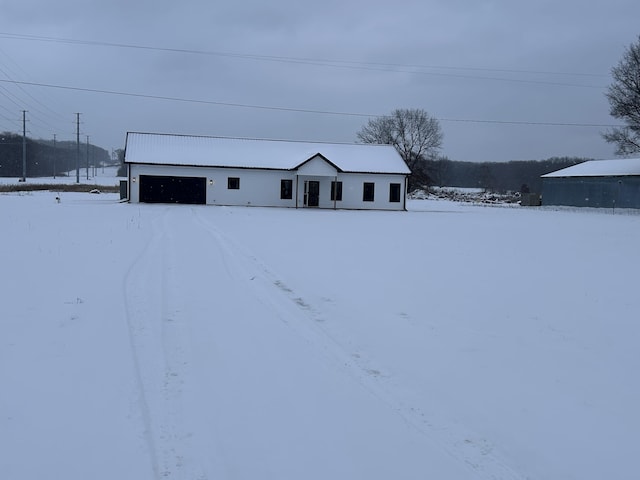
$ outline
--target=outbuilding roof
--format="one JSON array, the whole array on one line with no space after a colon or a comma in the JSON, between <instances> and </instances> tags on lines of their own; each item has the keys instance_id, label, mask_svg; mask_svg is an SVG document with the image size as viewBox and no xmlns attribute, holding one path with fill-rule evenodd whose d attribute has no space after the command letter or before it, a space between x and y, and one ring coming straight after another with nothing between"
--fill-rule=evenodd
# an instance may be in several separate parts
<instances>
[{"instance_id":1,"label":"outbuilding roof","mask_svg":"<svg viewBox=\"0 0 640 480\"><path fill-rule=\"evenodd\" d=\"M628 158L626 159L598 160L588 161L543 175L542 178L563 177L583 177L606 176L629 176L640 175L640 158Z\"/></svg>"},{"instance_id":2,"label":"outbuilding roof","mask_svg":"<svg viewBox=\"0 0 640 480\"><path fill-rule=\"evenodd\" d=\"M343 172L409 174L410 170L395 148L389 145L308 142L257 139L128 132L125 149L125 163L169 165L294 170L304 163L318 154Z\"/></svg>"}]
</instances>

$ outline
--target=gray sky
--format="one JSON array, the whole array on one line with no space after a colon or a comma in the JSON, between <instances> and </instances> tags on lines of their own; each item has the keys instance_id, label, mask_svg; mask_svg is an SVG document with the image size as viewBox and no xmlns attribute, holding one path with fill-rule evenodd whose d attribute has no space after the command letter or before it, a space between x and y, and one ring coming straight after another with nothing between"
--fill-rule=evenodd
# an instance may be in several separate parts
<instances>
[{"instance_id":1,"label":"gray sky","mask_svg":"<svg viewBox=\"0 0 640 480\"><path fill-rule=\"evenodd\" d=\"M613 158L614 147L601 140L602 127L548 125L553 124L615 125L604 92L610 81L610 70L640 33L640 3L636 0L543 0L523 2L518 0L316 1L275 0L268 4L259 1L71 0L24 0L20 2L3 1L0 34L0 131L22 132L22 110L27 110L28 132L33 137L75 141L75 112L81 112L81 139L108 149L124 147L126 131L136 131L325 141L352 142L369 115L383 115L396 108L421 108L440 120L444 135L442 154L454 160L491 161L542 159L554 156ZM165 100L151 96L193 101Z\"/></svg>"}]
</instances>

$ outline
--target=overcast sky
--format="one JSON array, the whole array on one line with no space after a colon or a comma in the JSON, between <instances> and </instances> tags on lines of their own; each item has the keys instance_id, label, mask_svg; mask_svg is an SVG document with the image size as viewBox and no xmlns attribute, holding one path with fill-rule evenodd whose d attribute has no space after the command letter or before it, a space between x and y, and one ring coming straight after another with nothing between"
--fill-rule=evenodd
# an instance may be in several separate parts
<instances>
[{"instance_id":1,"label":"overcast sky","mask_svg":"<svg viewBox=\"0 0 640 480\"><path fill-rule=\"evenodd\" d=\"M640 2L636 0L542 0L525 2L516 0L324 1L274 0L268 3L258 1L152 0L26 0L2 3L0 19L0 131L22 132L22 110L27 110L27 131L31 137L75 141L75 112L81 112L80 138L107 149L123 148L127 131L345 142L356 142L356 133L370 116L383 115L396 108L421 108L440 121L444 135L442 154L454 160L489 161L543 159L555 156L614 158L614 148L601 139L602 126L620 123L611 117L605 95L611 68L618 63L625 49L640 36Z\"/></svg>"}]
</instances>

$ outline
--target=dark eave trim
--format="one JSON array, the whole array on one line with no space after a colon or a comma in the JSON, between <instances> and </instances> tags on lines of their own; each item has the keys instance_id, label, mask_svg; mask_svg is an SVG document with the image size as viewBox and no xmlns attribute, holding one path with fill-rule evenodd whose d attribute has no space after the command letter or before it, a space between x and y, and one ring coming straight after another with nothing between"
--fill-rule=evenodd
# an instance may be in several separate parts
<instances>
[{"instance_id":1,"label":"dark eave trim","mask_svg":"<svg viewBox=\"0 0 640 480\"><path fill-rule=\"evenodd\" d=\"M317 152L306 160L302 162L290 170L296 170L312 160L317 157L319 157L330 165L334 168L340 173L344 173L344 171L337 166L321 153Z\"/></svg>"},{"instance_id":2,"label":"dark eave trim","mask_svg":"<svg viewBox=\"0 0 640 480\"><path fill-rule=\"evenodd\" d=\"M291 171L291 169L282 168L262 167L231 166L215 165L206 165L186 164L164 163L141 162L129 161L124 160L126 164L133 165L158 166L161 167L178 167L201 168L208 169L212 168L229 169L249 170L270 171Z\"/></svg>"},{"instance_id":3,"label":"dark eave trim","mask_svg":"<svg viewBox=\"0 0 640 480\"><path fill-rule=\"evenodd\" d=\"M178 167L201 168L209 169L210 168L231 169L248 170L273 171L285 171L294 172L300 167L288 168L260 167L234 166L214 165L183 164L173 163L164 163L142 162L130 161L125 158L124 163L130 165L138 165L166 167ZM334 166L339 173L343 173L369 175L402 175L406 176L410 174L404 172L383 172L361 171L347 171L341 170ZM302 163L305 164L308 160ZM332 166L332 163L327 160ZM315 154L312 158L315 158Z\"/></svg>"}]
</instances>

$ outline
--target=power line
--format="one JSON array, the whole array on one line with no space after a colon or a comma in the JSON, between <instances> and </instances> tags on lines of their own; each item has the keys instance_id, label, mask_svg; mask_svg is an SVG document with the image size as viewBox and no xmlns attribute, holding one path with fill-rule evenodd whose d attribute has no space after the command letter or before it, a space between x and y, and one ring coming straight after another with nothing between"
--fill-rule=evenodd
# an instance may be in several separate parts
<instances>
[{"instance_id":1,"label":"power line","mask_svg":"<svg viewBox=\"0 0 640 480\"><path fill-rule=\"evenodd\" d=\"M14 93L10 91L2 85L0 85L0 94L12 103L17 107L21 109L25 106L31 107L30 102L25 102ZM30 121L33 124L40 125L40 128L49 129L55 130L56 128L44 119L32 114ZM0 104L0 107L6 111L11 113L13 112L3 105ZM21 89L23 88L19 85L16 85ZM34 109L38 112L41 110Z\"/></svg>"},{"instance_id":2,"label":"power line","mask_svg":"<svg viewBox=\"0 0 640 480\"><path fill-rule=\"evenodd\" d=\"M459 70L491 71L507 73L518 73L592 77L608 77L608 74L583 73L577 72L542 71L536 70L477 67L470 67L435 65L370 62L312 58L308 57L299 57L267 55L214 51L141 45L67 38L29 35L0 32L0 37L38 41L72 44L89 45L148 50L215 56L221 56L250 59L282 61L307 62L317 62L326 63L399 67L424 68Z\"/></svg>"},{"instance_id":3,"label":"power line","mask_svg":"<svg viewBox=\"0 0 640 480\"><path fill-rule=\"evenodd\" d=\"M22 82L0 79L0 82L16 83L26 85L83 92L157 100L220 106L240 108L255 109L326 115L360 117L383 117L387 115L382 115L353 112L345 112L296 108L290 107L249 104L205 100L145 94L108 90L77 87L33 82ZM555 126L578 127L619 127L622 125L608 124L594 124L551 122L512 121L490 120L458 119L444 118L436 120L442 121L476 123L486 123L520 125Z\"/></svg>"},{"instance_id":4,"label":"power line","mask_svg":"<svg viewBox=\"0 0 640 480\"><path fill-rule=\"evenodd\" d=\"M52 109L47 105L31 95L30 93L19 85L16 85L22 92L39 105L50 112L50 113L43 111L38 109L39 112L48 117L52 119L56 118L57 120L65 118L65 116L56 111ZM0 67L0 73L4 74L5 77L10 80L15 80L15 73L7 63L3 62L2 64L4 68ZM7 60L11 62L20 70L26 74L17 63L10 58L1 48L0 50L0 54ZM13 77L9 74L9 73L13 73Z\"/></svg>"},{"instance_id":5,"label":"power line","mask_svg":"<svg viewBox=\"0 0 640 480\"><path fill-rule=\"evenodd\" d=\"M608 75L591 73L544 71L521 69L432 65L353 61L347 61L343 60L252 54L164 47L75 39L19 34L0 32L0 37L22 40L70 44L169 52L174 53L223 57L284 63L310 65L337 68L404 73L432 76L474 79L570 87L603 89L607 86L578 84L553 81L493 77L454 73L447 73L423 70L475 71L507 73L513 74L567 76L608 78Z\"/></svg>"},{"instance_id":6,"label":"power line","mask_svg":"<svg viewBox=\"0 0 640 480\"><path fill-rule=\"evenodd\" d=\"M31 128L27 132L33 136L47 136L51 132L57 131L59 129L50 122L55 122L64 117L53 110L29 92L21 85L15 82L14 79L16 72L7 62L13 63L20 70L20 66L13 61L1 48L0 51L0 75L13 82L13 87L11 90L0 84L0 98L4 98L21 110L25 108L29 110L30 114L29 122L32 127L36 127L37 132L33 132ZM13 110L10 111L6 106L0 104L0 108L13 114ZM40 106L41 108L37 107L36 104Z\"/></svg>"},{"instance_id":7,"label":"power line","mask_svg":"<svg viewBox=\"0 0 640 480\"><path fill-rule=\"evenodd\" d=\"M4 115L5 114L0 113L0 117L6 120L7 121L11 122L11 124L18 121L17 119L13 119Z\"/></svg>"},{"instance_id":8,"label":"power line","mask_svg":"<svg viewBox=\"0 0 640 480\"><path fill-rule=\"evenodd\" d=\"M4 86L0 86L0 94L12 103L19 108L22 108L22 104L20 103L20 99L18 98Z\"/></svg>"},{"instance_id":9,"label":"power line","mask_svg":"<svg viewBox=\"0 0 640 480\"><path fill-rule=\"evenodd\" d=\"M569 76L584 77L607 77L602 74L493 68L411 64L335 60L303 57L294 57L173 48L166 48L153 46L41 36L8 33L0 32L0 37L35 41L156 51L184 54L203 55L253 60L304 64L336 68L345 68L461 78L504 81L535 84L587 88L606 88L600 86L575 84L528 79L504 78L453 73L417 71L408 69L437 69L452 72L495 72L513 74ZM133 97L157 100L230 107L325 115L360 117L381 117L374 114L306 109L281 106L248 104L133 93L128 92L86 88L22 81L17 81L0 68L0 72L6 76L7 80L0 79L1 82L13 84L34 101L61 118L64 117L43 104L25 90L22 85L78 91L92 93ZM438 121L446 122L551 126L600 128L605 127L617 127L621 125L556 122L507 121L501 120L442 118ZM58 130L43 118L38 118L33 111L49 116L44 112L24 102L32 111L32 123L53 131ZM23 108L12 99L19 99L16 95L2 87L0 93L13 103ZM3 94L2 89L11 95Z\"/></svg>"},{"instance_id":10,"label":"power line","mask_svg":"<svg viewBox=\"0 0 640 480\"><path fill-rule=\"evenodd\" d=\"M1 104L0 103L0 108L4 109L7 113L12 114L14 113L14 111L8 108ZM8 119L10 119L7 117L3 117ZM1 113L0 115L2 115ZM13 121L12 119L11 121Z\"/></svg>"}]
</instances>

